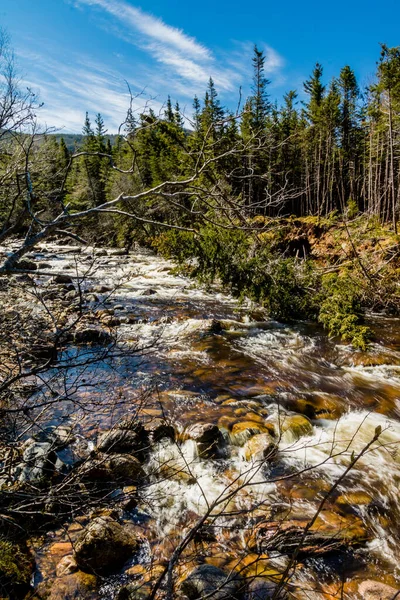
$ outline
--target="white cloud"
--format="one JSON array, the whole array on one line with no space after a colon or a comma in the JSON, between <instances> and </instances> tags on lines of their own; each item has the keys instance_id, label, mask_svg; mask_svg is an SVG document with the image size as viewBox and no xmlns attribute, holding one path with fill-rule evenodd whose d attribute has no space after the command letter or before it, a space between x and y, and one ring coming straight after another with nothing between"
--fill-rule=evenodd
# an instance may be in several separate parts
<instances>
[{"instance_id":1,"label":"white cloud","mask_svg":"<svg viewBox=\"0 0 400 600\"><path fill-rule=\"evenodd\" d=\"M137 46L151 55L155 60L166 68L167 74L180 78L192 84L202 84L203 90L211 75L219 90L232 91L240 85L240 75L236 69L225 68L221 67L212 52L194 38L189 36L180 29L168 25L161 20L121 0L74 0L75 6L88 6L103 10L117 20L122 29L118 31L114 27L114 33L126 41Z\"/></svg>"},{"instance_id":2,"label":"white cloud","mask_svg":"<svg viewBox=\"0 0 400 600\"><path fill-rule=\"evenodd\" d=\"M181 52L203 60L212 58L210 51L204 46L199 43L193 38L187 35L180 29L165 24L162 20L124 2L116 0L76 0L75 5L84 4L90 6L94 6L101 8L131 27L139 31L147 37L171 47Z\"/></svg>"},{"instance_id":3,"label":"white cloud","mask_svg":"<svg viewBox=\"0 0 400 600\"><path fill-rule=\"evenodd\" d=\"M110 132L117 132L119 125L123 122L130 103L130 95L123 77L110 70L99 65L89 59L83 59L78 63L72 66L66 64L38 54L31 55L25 54L25 59L34 59L34 63L41 66L35 72L33 81L24 79L23 84L38 92L40 100L44 104L37 114L39 121L49 127L61 128L67 132L78 132L82 129L86 109L93 116L97 111L101 113ZM147 99L136 86L132 93L138 92L132 103L133 111L142 112L146 105ZM150 104L155 111L161 110L161 103L154 100Z\"/></svg>"}]
</instances>

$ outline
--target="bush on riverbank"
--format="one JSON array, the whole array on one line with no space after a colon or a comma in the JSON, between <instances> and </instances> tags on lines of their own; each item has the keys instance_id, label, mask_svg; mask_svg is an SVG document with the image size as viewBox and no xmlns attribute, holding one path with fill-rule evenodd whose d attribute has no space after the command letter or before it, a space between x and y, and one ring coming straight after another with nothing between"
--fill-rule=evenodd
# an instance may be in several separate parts
<instances>
[{"instance_id":1,"label":"bush on riverbank","mask_svg":"<svg viewBox=\"0 0 400 600\"><path fill-rule=\"evenodd\" d=\"M319 321L331 336L340 337L361 349L366 349L372 334L363 323L365 308L398 310L397 280L399 275L396 236L364 218L345 226L332 216L329 220L316 218L269 220L257 217L258 229L248 231L238 228L216 228L210 225L201 226L197 234L184 231L168 230L153 238L152 245L162 254L177 261L180 266L201 282L218 282L236 297L246 297L266 307L271 316L279 320L309 319ZM371 226L377 239L371 238Z\"/></svg>"}]
</instances>

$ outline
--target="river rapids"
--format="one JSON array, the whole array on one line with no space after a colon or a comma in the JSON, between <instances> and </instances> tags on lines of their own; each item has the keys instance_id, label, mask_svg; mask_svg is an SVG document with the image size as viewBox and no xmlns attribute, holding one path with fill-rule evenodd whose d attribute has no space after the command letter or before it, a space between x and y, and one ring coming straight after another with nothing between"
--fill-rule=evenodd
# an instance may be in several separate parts
<instances>
[{"instance_id":1,"label":"river rapids","mask_svg":"<svg viewBox=\"0 0 400 600\"><path fill-rule=\"evenodd\" d=\"M41 426L72 425L76 438L66 460L92 452L100 433L133 414L143 419L165 417L177 433L178 443L166 438L155 441L143 466L147 479L136 506L130 509L129 517L143 532L147 541L136 563L146 565L150 560L164 565L192 525L209 510L206 533L195 546L203 561L226 567L261 552L268 557L268 574L283 572L290 559L285 547L263 546L263 538L254 539L262 524L309 523L327 493L328 497L317 520L317 531L331 532L336 541L346 532L346 543L333 544L332 552L303 554L290 580L291 598L358 598L358 583L370 579L400 588L400 451L400 320L378 315L368 315L376 338L369 353L360 352L337 340L330 340L318 325L302 322L288 325L269 320L259 307L239 302L214 287L204 288L175 272L173 264L143 249L124 255L113 250L105 252L86 247L76 253L72 247L47 244L38 249L34 258L47 264L34 276L38 289L44 289L53 273L68 275L81 284L82 292L95 290L95 297L87 293L88 303L105 309L115 317L116 351L111 360L94 347L67 346L60 360L75 366L66 371L63 383L73 398L48 406L41 415ZM36 558L35 582L55 576L55 566L70 542L74 529L68 524L32 542ZM223 442L218 456L202 457L197 444L184 432L194 424L218 424ZM246 450L251 434L274 430L276 447L271 459L263 461ZM99 598L116 598L120 584L129 580L129 573L125 571L102 579ZM366 448L380 426L382 434L342 480L348 464ZM85 352L91 356L99 351L99 362L81 360ZM300 428L289 426L300 415L305 417ZM46 385L57 375L51 370L43 379Z\"/></svg>"}]
</instances>

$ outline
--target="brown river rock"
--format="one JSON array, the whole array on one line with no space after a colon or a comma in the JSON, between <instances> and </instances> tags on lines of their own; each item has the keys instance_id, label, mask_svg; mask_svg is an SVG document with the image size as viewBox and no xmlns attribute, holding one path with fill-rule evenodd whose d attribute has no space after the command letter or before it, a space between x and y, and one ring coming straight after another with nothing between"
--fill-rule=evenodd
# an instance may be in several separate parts
<instances>
[{"instance_id":1,"label":"brown river rock","mask_svg":"<svg viewBox=\"0 0 400 600\"><path fill-rule=\"evenodd\" d=\"M74 555L77 563L81 568L90 570L96 573L103 572L117 571L127 559L133 556L138 551L143 540L133 525L127 524L122 525L108 516L94 518L79 536L74 546Z\"/></svg>"}]
</instances>

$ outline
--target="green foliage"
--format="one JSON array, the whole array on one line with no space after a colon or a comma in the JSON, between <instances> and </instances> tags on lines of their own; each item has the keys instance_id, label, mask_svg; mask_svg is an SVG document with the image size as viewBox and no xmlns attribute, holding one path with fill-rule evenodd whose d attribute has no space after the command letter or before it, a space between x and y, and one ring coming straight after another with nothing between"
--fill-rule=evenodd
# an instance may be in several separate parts
<instances>
[{"instance_id":1,"label":"green foliage","mask_svg":"<svg viewBox=\"0 0 400 600\"><path fill-rule=\"evenodd\" d=\"M337 336L352 343L356 347L366 351L371 335L371 333L368 327L362 325L362 320L361 295L359 287L347 273L340 276L336 274L329 274L322 278L322 287L320 295L320 309L318 319L324 326L330 336Z\"/></svg>"},{"instance_id":2,"label":"green foliage","mask_svg":"<svg viewBox=\"0 0 400 600\"><path fill-rule=\"evenodd\" d=\"M359 213L359 209L357 204L353 198L349 198L346 208L346 215L348 219L352 219L356 217Z\"/></svg>"},{"instance_id":3,"label":"green foliage","mask_svg":"<svg viewBox=\"0 0 400 600\"><path fill-rule=\"evenodd\" d=\"M198 280L204 283L219 282L235 296L242 299L246 297L267 307L272 317L285 321L311 316L307 298L307 289L314 275L312 267L307 261L301 262L292 258L282 258L272 254L268 244L256 245L250 236L240 229L219 229L209 225L200 229L199 234L195 237L189 232L181 232L173 230L164 233L155 240L154 246L167 257L173 258L182 264L194 258L192 273Z\"/></svg>"},{"instance_id":4,"label":"green foliage","mask_svg":"<svg viewBox=\"0 0 400 600\"><path fill-rule=\"evenodd\" d=\"M30 579L32 566L31 561L27 555L21 551L20 547L16 544L4 539L0 539L0 582L4 583L7 582L14 584L26 584Z\"/></svg>"}]
</instances>

